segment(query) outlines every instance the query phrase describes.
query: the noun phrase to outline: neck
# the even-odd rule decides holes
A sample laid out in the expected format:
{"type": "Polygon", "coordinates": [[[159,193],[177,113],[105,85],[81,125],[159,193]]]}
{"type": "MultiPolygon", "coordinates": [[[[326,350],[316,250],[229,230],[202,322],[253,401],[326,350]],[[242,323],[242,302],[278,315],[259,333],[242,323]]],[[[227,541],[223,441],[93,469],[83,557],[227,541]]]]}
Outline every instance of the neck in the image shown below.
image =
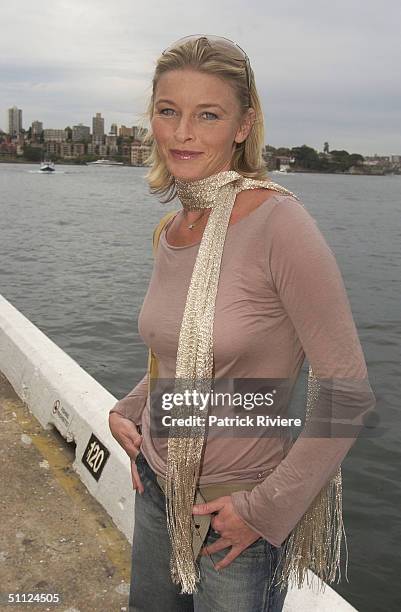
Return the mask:
{"type": "Polygon", "coordinates": [[[235,171],[222,171],[207,177],[200,179],[186,182],[176,178],[175,183],[177,195],[185,211],[201,210],[207,208],[215,208],[219,203],[219,198],[217,197],[219,190],[222,186],[239,179],[241,175],[235,171]]]}

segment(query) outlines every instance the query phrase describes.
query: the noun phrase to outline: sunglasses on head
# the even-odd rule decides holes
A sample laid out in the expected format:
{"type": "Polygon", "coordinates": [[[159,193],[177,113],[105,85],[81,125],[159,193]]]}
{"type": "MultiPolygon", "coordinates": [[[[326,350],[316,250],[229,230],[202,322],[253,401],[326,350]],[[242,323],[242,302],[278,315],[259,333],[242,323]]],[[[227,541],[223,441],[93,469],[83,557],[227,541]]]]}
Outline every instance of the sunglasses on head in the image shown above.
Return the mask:
{"type": "Polygon", "coordinates": [[[227,38],[211,35],[190,35],[178,40],[173,43],[162,52],[162,55],[174,48],[192,40],[204,39],[209,45],[212,48],[227,55],[231,59],[245,62],[248,90],[250,92],[251,79],[250,62],[248,56],[242,48],[234,42],[227,38]]]}

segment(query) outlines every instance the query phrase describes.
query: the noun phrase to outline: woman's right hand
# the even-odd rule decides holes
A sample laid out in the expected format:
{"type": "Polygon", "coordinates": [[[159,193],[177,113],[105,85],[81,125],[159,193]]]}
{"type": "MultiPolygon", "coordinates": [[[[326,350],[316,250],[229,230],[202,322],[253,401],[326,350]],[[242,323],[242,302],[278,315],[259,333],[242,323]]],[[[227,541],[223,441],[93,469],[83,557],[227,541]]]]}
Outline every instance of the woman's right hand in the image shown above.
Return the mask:
{"type": "Polygon", "coordinates": [[[144,491],[144,488],[137,470],[136,459],[140,451],[140,447],[142,442],[142,436],[139,432],[136,425],[129,419],[117,413],[114,412],[109,415],[109,427],[113,436],[129,456],[130,458],[133,489],[138,491],[141,495],[144,491]]]}

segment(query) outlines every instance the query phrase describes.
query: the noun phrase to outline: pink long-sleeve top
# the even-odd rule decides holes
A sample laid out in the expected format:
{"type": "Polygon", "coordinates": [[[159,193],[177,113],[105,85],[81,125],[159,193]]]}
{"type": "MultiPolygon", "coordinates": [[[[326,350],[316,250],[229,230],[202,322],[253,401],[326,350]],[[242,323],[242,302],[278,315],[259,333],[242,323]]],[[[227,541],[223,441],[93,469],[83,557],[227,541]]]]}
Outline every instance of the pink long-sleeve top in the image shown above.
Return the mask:
{"type": "MultiPolygon", "coordinates": [[[[275,193],[246,216],[228,227],[223,255],[215,310],[214,339],[215,378],[289,379],[294,385],[306,356],[321,384],[322,394],[330,388],[332,401],[334,387],[339,416],[349,416],[359,423],[362,414],[374,408],[375,398],[368,381],[367,368],[341,275],[334,256],[310,213],[292,196],[275,193]]],[[[231,497],[236,511],[248,525],[275,546],[280,546],[308,508],[313,499],[334,474],[357,437],[313,437],[301,434],[295,442],[289,445],[287,436],[215,437],[206,440],[199,484],[251,482],[258,484],[251,490],[233,493],[231,497]]],[[[152,349],[157,358],[160,378],[174,379],[179,333],[188,289],[199,244],[178,247],[168,244],[168,230],[171,220],[162,231],[149,286],[138,319],[139,332],[145,344],[152,349]]],[[[141,450],[153,470],[165,477],[168,438],[152,438],[147,380],[146,374],[130,393],[116,403],[113,410],[141,425],[143,438],[141,450]]]]}

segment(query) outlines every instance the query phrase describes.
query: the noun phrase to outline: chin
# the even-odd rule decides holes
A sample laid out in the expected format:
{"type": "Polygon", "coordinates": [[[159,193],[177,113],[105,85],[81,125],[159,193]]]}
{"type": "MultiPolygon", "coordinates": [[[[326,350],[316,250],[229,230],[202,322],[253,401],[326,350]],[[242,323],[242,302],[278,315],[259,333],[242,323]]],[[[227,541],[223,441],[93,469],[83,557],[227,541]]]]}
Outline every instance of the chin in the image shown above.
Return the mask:
{"type": "Polygon", "coordinates": [[[206,170],[191,168],[183,168],[173,167],[169,166],[168,169],[170,173],[176,178],[182,180],[197,180],[203,178],[208,175],[206,170]]]}

